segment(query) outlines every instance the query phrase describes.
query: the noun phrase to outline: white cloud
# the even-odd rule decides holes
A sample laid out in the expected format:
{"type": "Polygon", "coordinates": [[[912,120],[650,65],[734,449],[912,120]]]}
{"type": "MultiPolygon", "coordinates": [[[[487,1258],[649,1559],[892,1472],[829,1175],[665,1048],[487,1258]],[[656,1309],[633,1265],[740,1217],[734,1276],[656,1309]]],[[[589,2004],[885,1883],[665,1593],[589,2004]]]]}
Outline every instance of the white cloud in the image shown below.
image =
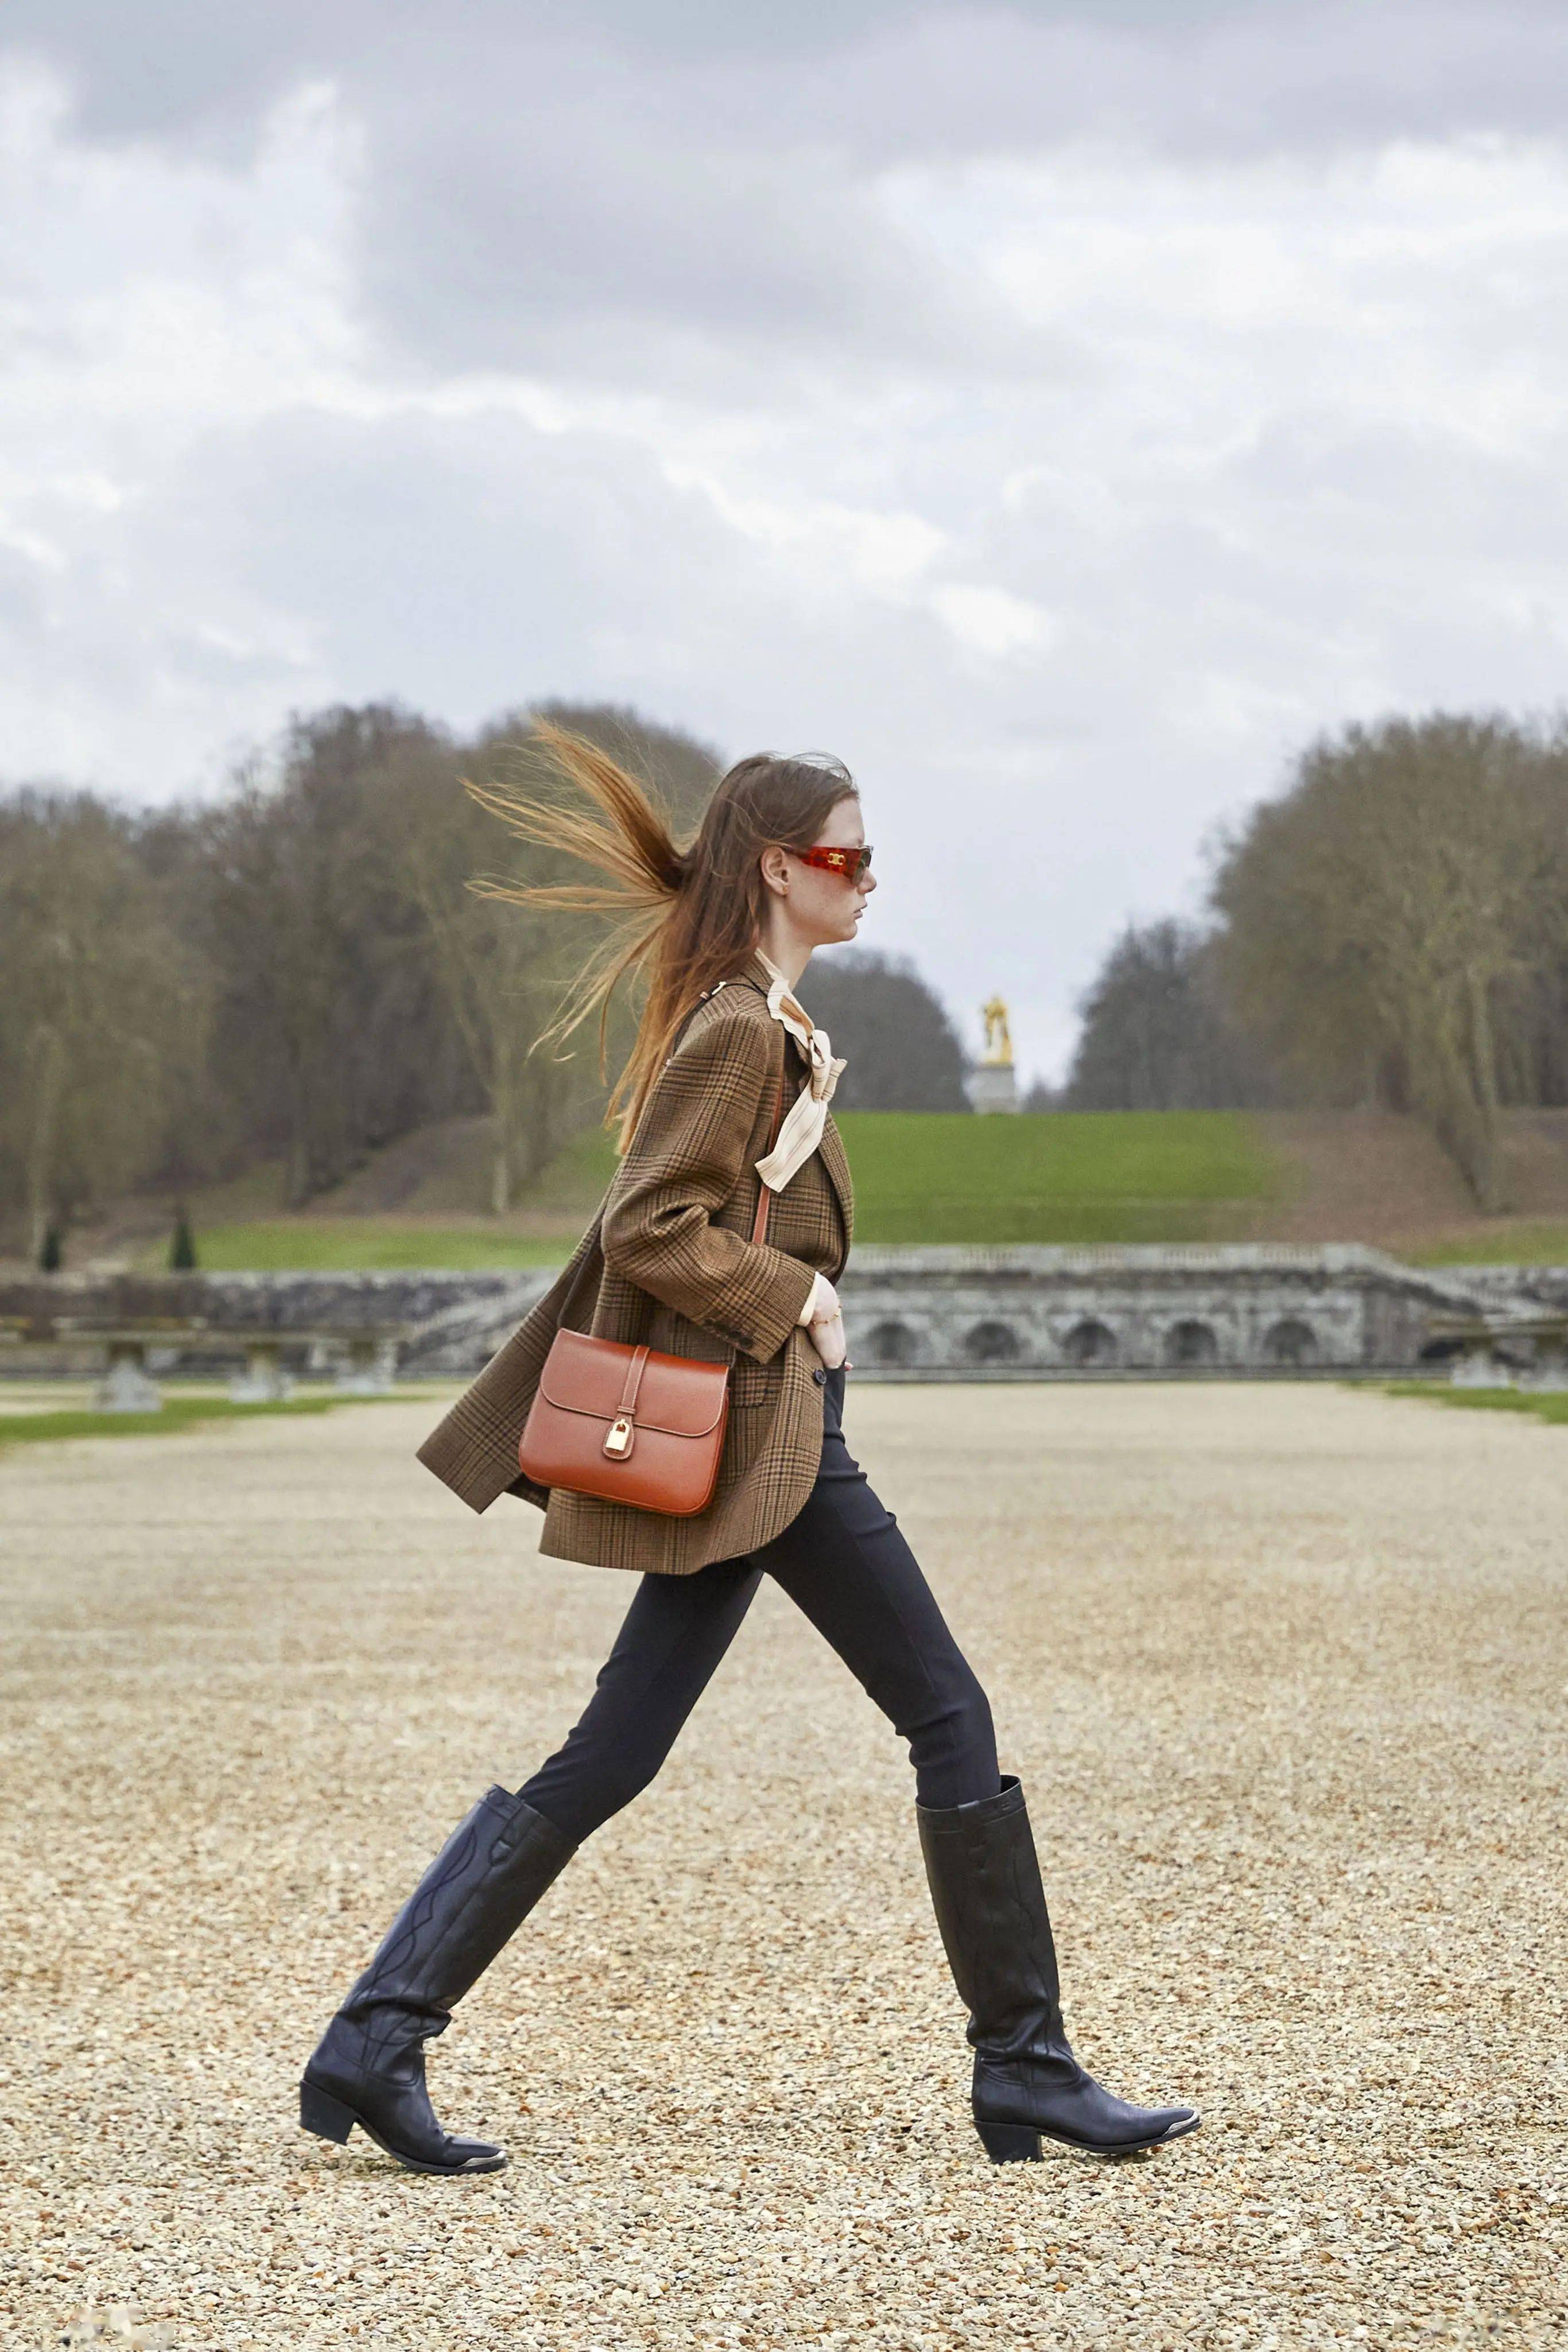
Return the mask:
{"type": "Polygon", "coordinates": [[[931,608],[964,648],[993,662],[1047,647],[1057,631],[1051,616],[1037,606],[1005,590],[981,584],[956,583],[936,589],[931,599],[931,608]]]}
{"type": "MultiPolygon", "coordinates": [[[[14,228],[0,289],[10,362],[0,382],[0,625],[11,772],[71,775],[142,798],[186,788],[295,706],[393,693],[460,725],[547,692],[627,698],[728,746],[835,749],[861,776],[883,877],[873,936],[916,953],[962,1010],[1003,987],[1028,1063],[1057,1064],[1072,1033],[1072,999],[1121,920],[1191,899],[1196,844],[1319,728],[1389,707],[1555,701],[1568,644],[1568,463],[1560,388],[1568,362],[1568,151],[1531,104],[1505,121],[1448,16],[1421,54],[1450,58],[1402,124],[1361,12],[1315,12],[1320,77],[1364,75],[1348,128],[1330,136],[1280,63],[1301,52],[1218,16],[1181,52],[1165,34],[982,18],[888,19],[843,49],[642,59],[556,33],[558,120],[542,150],[531,95],[473,141],[434,48],[427,77],[369,47],[279,77],[256,122],[216,132],[82,130],[60,72],[28,60],[0,68],[0,194],[14,228]],[[1047,49],[1071,89],[1093,94],[1117,59],[1127,104],[1026,109],[1018,76],[1047,49]],[[1197,137],[1204,76],[1232,100],[1228,129],[1197,137]],[[886,99],[858,146],[844,92],[886,99]]],[[[528,35],[496,26],[496,89],[527,87],[528,35]]]]}
{"type": "MultiPolygon", "coordinates": [[[[815,593],[839,598],[847,591],[903,604],[945,545],[945,534],[911,512],[854,509],[834,501],[811,501],[802,497],[786,504],[758,492],[738,493],[710,459],[698,465],[674,454],[665,458],[664,472],[674,486],[700,490],[718,516],[766,557],[784,557],[815,593]]],[[[653,446],[662,442],[656,420],[650,420],[653,446]]]]}

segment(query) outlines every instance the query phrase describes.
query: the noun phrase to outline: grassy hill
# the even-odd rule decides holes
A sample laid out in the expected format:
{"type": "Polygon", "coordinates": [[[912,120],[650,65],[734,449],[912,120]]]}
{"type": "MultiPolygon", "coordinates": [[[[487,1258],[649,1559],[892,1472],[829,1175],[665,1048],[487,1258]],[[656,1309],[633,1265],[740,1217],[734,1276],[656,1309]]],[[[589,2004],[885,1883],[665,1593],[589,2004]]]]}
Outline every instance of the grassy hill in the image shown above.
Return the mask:
{"type": "MultiPolygon", "coordinates": [[[[974,1244],[1222,1238],[1253,1223],[1290,1185],[1290,1171],[1251,1119],[1238,1114],[1069,1114],[984,1118],[944,1114],[847,1113],[840,1122],[856,1183],[858,1240],[974,1244]]],[[[195,1204],[200,1262],[210,1270],[527,1266],[558,1262],[575,1240],[615,1170],[613,1146],[600,1130],[582,1135],[531,1187],[511,1215],[499,1221],[463,1209],[483,1195],[483,1122],[466,1121],[405,1139],[306,1214],[258,1217],[255,1179],[195,1204]]],[[[142,1249],[142,1264],[157,1263],[157,1244],[142,1249]]]]}
{"type": "Polygon", "coordinates": [[[1236,1113],[1089,1113],[1007,1117],[863,1112],[846,1114],[840,1123],[856,1184],[858,1239],[880,1243],[1086,1243],[1221,1238],[1288,1186],[1288,1171],[1249,1118],[1236,1113]]]}
{"type": "MultiPolygon", "coordinates": [[[[1000,1118],[889,1113],[847,1113],[840,1121],[856,1181],[858,1242],[970,1244],[1279,1240],[1371,1242],[1418,1261],[1568,1262],[1568,1113],[1510,1113],[1505,1154],[1511,1214],[1479,1217],[1454,1167],[1418,1122],[1382,1112],[1048,1114],[1000,1118]]],[[[277,1214],[278,1171],[258,1171],[194,1202],[200,1262],[211,1270],[527,1266],[561,1262],[574,1243],[614,1171],[613,1147],[601,1130],[581,1135],[532,1184],[509,1217],[484,1216],[487,1122],[464,1118],[402,1139],[306,1214],[277,1214]]],[[[110,1246],[148,1266],[162,1264],[167,1224],[142,1202],[136,1224],[72,1246],[74,1265],[110,1246]]]]}
{"type": "MultiPolygon", "coordinates": [[[[273,1211],[282,1171],[272,1166],[197,1199],[192,1205],[201,1266],[207,1271],[390,1271],[426,1267],[469,1271],[559,1265],[569,1254],[615,1171],[616,1157],[610,1136],[596,1127],[577,1137],[530,1186],[511,1215],[498,1219],[479,1212],[489,1182],[488,1120],[458,1118],[399,1139],[308,1211],[280,1216],[273,1211]]],[[[142,1245],[137,1263],[148,1269],[163,1262],[160,1244],[142,1245]]]]}

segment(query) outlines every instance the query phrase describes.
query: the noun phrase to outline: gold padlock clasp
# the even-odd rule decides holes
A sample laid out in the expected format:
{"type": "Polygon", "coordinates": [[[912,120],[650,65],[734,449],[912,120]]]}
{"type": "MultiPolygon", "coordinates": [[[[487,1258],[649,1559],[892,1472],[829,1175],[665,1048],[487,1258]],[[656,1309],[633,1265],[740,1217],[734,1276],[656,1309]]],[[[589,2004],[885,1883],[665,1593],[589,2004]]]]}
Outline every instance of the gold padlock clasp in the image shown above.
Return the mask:
{"type": "Polygon", "coordinates": [[[605,1439],[602,1450],[605,1455],[615,1458],[625,1457],[631,1450],[634,1424],[629,1415],[620,1414],[613,1423],[605,1439]]]}

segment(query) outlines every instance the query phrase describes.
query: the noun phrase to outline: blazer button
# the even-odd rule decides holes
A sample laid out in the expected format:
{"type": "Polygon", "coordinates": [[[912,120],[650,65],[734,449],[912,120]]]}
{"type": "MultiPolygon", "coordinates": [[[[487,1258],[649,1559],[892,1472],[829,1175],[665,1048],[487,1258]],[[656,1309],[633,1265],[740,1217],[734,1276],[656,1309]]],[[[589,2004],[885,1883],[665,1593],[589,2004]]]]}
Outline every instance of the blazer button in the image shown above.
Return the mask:
{"type": "Polygon", "coordinates": [[[821,1387],[825,1387],[827,1380],[827,1373],[826,1368],[819,1366],[813,1370],[812,1377],[814,1383],[821,1387]]]}

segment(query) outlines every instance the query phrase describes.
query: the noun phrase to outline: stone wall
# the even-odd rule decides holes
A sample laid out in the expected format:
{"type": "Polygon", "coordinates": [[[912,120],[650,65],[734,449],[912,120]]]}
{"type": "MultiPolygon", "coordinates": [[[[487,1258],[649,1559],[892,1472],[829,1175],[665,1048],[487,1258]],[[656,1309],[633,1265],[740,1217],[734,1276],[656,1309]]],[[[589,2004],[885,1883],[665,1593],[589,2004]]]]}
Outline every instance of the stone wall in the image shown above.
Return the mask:
{"type": "MultiPolygon", "coordinates": [[[[398,1373],[405,1378],[463,1377],[484,1362],[554,1280],[556,1268],[516,1272],[458,1273],[437,1270],[363,1274],[246,1273],[102,1277],[71,1274],[0,1281],[0,1328],[55,1340],[47,1368],[68,1376],[94,1370],[101,1353],[87,1334],[109,1325],[151,1328],[185,1324],[201,1330],[201,1348],[182,1348],[172,1329],[169,1345],[150,1350],[149,1368],[161,1375],[221,1377],[244,1366],[247,1333],[335,1333],[345,1342],[368,1330],[398,1330],[398,1373]],[[233,1332],[233,1349],[226,1353],[221,1342],[233,1332]]],[[[302,1338],[297,1349],[284,1349],[284,1361],[298,1377],[332,1370],[332,1344],[302,1338]]],[[[40,1367],[32,1349],[0,1346],[0,1370],[33,1373],[40,1367]]]]}
{"type": "Polygon", "coordinates": [[[1521,1311],[1568,1311],[1568,1265],[1457,1265],[1441,1269],[1444,1276],[1460,1286],[1481,1305],[1518,1308],[1521,1311]]]}
{"type": "MultiPolygon", "coordinates": [[[[1280,1376],[1415,1368],[1430,1344],[1430,1314],[1568,1302],[1568,1273],[1562,1269],[1415,1269],[1367,1247],[1172,1246],[858,1249],[843,1284],[847,1333],[858,1378],[891,1380],[1280,1376]]],[[[510,1273],[270,1274],[91,1278],[73,1274],[0,1284],[0,1325],[57,1334],[56,1370],[89,1370],[97,1358],[82,1326],[200,1324],[204,1347],[183,1350],[174,1333],[151,1361],[156,1371],[213,1375],[231,1367],[216,1342],[234,1332],[233,1367],[243,1362],[245,1331],[332,1333],[346,1340],[374,1327],[397,1327],[401,1378],[464,1378],[481,1367],[552,1283],[553,1269],[510,1273]]],[[[289,1368],[302,1376],[331,1369],[333,1344],[302,1338],[289,1368]]],[[[0,1364],[19,1371],[37,1366],[30,1349],[0,1349],[0,1364]]]]}
{"type": "Polygon", "coordinates": [[[847,1328],[858,1374],[898,1378],[1073,1378],[1160,1374],[1238,1376],[1412,1368],[1429,1343],[1428,1316],[1471,1303],[1460,1286],[1357,1245],[1318,1247],[1251,1244],[858,1251],[845,1286],[847,1328]]]}

